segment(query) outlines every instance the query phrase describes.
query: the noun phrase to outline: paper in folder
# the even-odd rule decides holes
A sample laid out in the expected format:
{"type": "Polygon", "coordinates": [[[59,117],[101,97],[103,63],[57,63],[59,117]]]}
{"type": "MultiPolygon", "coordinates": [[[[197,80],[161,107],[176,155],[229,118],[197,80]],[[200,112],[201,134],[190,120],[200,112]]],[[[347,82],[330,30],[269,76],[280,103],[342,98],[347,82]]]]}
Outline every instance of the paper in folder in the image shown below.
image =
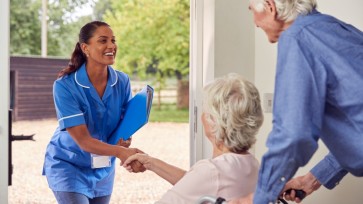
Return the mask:
{"type": "Polygon", "coordinates": [[[152,105],[153,93],[154,91],[152,87],[147,85],[139,92],[127,103],[125,112],[123,118],[120,122],[118,126],[112,134],[109,140],[109,144],[115,144],[121,139],[126,140],[130,138],[133,134],[148,122],[150,111],[152,105]]]}

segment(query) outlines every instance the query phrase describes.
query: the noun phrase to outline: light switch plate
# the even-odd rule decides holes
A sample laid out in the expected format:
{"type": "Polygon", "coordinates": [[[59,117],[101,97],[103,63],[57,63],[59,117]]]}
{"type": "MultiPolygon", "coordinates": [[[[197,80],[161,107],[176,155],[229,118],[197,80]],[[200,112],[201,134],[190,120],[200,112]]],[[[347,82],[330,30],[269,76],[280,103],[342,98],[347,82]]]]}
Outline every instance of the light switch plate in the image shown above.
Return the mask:
{"type": "Polygon", "coordinates": [[[267,113],[272,113],[273,101],[273,93],[264,93],[263,98],[263,104],[264,112],[267,113]]]}

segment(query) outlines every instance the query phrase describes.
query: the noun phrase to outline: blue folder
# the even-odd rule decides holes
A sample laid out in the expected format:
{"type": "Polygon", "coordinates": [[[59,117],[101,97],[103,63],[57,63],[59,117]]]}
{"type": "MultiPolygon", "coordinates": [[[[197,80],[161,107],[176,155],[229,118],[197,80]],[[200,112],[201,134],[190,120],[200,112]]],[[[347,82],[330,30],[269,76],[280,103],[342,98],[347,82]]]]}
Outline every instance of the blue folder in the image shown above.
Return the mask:
{"type": "Polygon", "coordinates": [[[127,103],[125,112],[122,120],[120,120],[118,127],[114,131],[108,141],[111,144],[115,144],[121,139],[126,140],[130,138],[133,134],[148,122],[150,111],[152,105],[153,93],[154,91],[152,87],[147,85],[139,92],[127,103]]]}

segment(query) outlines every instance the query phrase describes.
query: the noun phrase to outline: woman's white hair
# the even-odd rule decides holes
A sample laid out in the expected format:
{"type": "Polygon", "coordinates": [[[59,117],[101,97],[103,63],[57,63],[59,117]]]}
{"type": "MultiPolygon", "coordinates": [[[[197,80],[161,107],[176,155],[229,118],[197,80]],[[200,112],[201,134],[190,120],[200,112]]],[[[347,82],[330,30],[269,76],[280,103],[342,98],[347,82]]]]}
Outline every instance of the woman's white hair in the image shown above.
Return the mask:
{"type": "MultiPolygon", "coordinates": [[[[289,22],[294,20],[296,19],[298,15],[305,15],[311,13],[313,10],[317,5],[316,0],[274,0],[277,12],[277,18],[285,22],[289,22]]],[[[250,1],[254,7],[257,12],[262,12],[265,7],[266,1],[267,0],[250,0],[250,1]]]]}
{"type": "Polygon", "coordinates": [[[216,79],[211,83],[204,87],[203,98],[203,111],[206,116],[207,122],[210,124],[212,133],[216,138],[216,142],[221,144],[222,143],[232,152],[239,153],[247,151],[256,141],[256,135],[263,122],[263,115],[260,100],[259,93],[256,87],[250,82],[244,79],[238,74],[231,73],[226,76],[216,79]]]}

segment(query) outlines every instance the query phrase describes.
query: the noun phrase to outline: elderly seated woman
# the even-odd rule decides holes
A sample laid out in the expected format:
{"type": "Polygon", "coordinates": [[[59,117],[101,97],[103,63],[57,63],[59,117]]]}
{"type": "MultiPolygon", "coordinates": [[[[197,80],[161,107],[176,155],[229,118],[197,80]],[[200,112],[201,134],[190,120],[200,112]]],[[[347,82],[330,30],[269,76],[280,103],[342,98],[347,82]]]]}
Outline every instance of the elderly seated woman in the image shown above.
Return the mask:
{"type": "Polygon", "coordinates": [[[226,76],[215,80],[204,88],[203,93],[203,112],[201,118],[205,135],[213,145],[213,158],[201,160],[191,167],[189,171],[184,170],[145,154],[138,153],[129,157],[122,165],[129,171],[134,172],[130,165],[134,161],[138,161],[143,164],[146,169],[152,171],[173,185],[171,189],[167,191],[157,203],[194,203],[201,197],[205,195],[211,195],[224,198],[228,200],[248,195],[249,193],[253,192],[256,186],[259,164],[255,157],[248,151],[257,139],[255,137],[263,121],[263,117],[258,90],[253,84],[245,80],[240,76],[236,74],[230,74],[226,76]]]}

